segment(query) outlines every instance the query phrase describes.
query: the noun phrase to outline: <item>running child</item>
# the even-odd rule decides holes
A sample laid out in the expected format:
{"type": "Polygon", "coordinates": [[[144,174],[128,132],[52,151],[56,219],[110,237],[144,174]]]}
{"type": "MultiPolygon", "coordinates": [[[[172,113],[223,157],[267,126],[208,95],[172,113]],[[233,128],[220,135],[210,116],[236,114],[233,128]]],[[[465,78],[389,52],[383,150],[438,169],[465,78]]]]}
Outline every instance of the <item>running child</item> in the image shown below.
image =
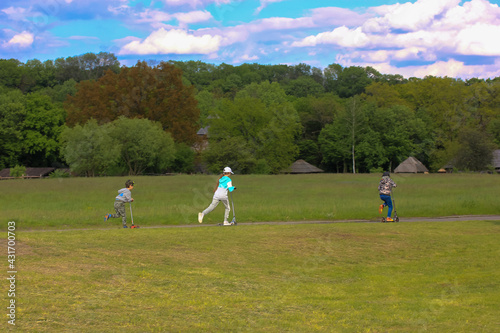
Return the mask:
{"type": "Polygon", "coordinates": [[[131,180],[127,180],[125,184],[125,188],[118,190],[118,194],[115,199],[114,207],[116,214],[106,214],[104,218],[105,223],[110,218],[117,218],[121,217],[122,219],[123,228],[127,228],[126,221],[126,216],[125,203],[129,203],[135,201],[131,196],[131,191],[134,187],[134,182],[131,180]]]}
{"type": "Polygon", "coordinates": [[[396,183],[390,178],[390,172],[384,172],[379,184],[378,189],[380,195],[380,199],[385,202],[379,206],[379,214],[381,214],[385,206],[389,207],[388,208],[388,213],[386,221],[393,222],[391,216],[393,208],[391,196],[391,191],[393,187],[397,187],[396,183]]]}
{"type": "Polygon", "coordinates": [[[222,174],[219,179],[217,187],[215,188],[212,203],[202,212],[198,213],[198,220],[201,224],[205,215],[209,213],[218,206],[219,202],[223,203],[225,207],[224,220],[223,225],[232,225],[228,220],[230,211],[230,207],[228,197],[228,191],[231,192],[235,190],[236,188],[232,186],[232,181],[229,177],[233,173],[230,167],[225,167],[222,174]]]}

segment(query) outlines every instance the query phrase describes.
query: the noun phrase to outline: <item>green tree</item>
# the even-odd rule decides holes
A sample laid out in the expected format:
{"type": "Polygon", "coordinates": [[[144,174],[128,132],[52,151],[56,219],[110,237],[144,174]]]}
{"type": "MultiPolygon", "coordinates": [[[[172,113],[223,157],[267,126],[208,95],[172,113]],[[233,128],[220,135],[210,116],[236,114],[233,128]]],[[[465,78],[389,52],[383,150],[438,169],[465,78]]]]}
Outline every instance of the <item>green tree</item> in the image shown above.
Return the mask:
{"type": "Polygon", "coordinates": [[[210,92],[206,90],[202,90],[204,91],[200,91],[196,96],[196,99],[198,103],[198,107],[200,111],[200,125],[204,127],[206,124],[206,120],[209,116],[212,111],[216,109],[218,101],[218,100],[215,99],[214,95],[210,92]]]}
{"type": "Polygon", "coordinates": [[[20,84],[22,76],[22,70],[20,61],[16,59],[0,59],[0,86],[4,86],[10,88],[18,88],[20,84]]]}
{"type": "Polygon", "coordinates": [[[285,89],[287,94],[291,96],[300,97],[305,97],[310,95],[314,96],[318,96],[323,93],[324,93],[324,89],[322,85],[315,81],[312,77],[308,76],[300,76],[296,79],[292,80],[286,85],[285,89]]]}
{"type": "Polygon", "coordinates": [[[37,93],[27,94],[25,101],[25,114],[22,123],[20,127],[22,132],[23,140],[23,148],[22,161],[24,165],[32,166],[44,166],[49,165],[59,160],[59,136],[63,129],[65,117],[65,113],[63,109],[53,104],[49,97],[37,93]]]}
{"type": "Polygon", "coordinates": [[[414,156],[424,163],[428,162],[428,155],[433,146],[432,128],[413,111],[405,106],[396,105],[389,108],[383,108],[371,107],[368,116],[368,121],[371,129],[378,139],[384,149],[379,149],[380,159],[379,165],[374,165],[374,167],[382,167],[386,170],[391,170],[401,162],[410,156],[414,156]]]}
{"type": "Polygon", "coordinates": [[[14,90],[0,95],[0,168],[12,167],[19,163],[23,145],[23,139],[21,125],[25,115],[25,98],[19,90],[14,90]]]}
{"type": "Polygon", "coordinates": [[[341,73],[339,74],[335,92],[342,98],[348,98],[363,93],[365,89],[372,81],[369,76],[366,68],[352,66],[343,69],[341,73]]]}
{"type": "Polygon", "coordinates": [[[318,142],[320,146],[321,153],[323,157],[322,164],[328,171],[333,171],[339,173],[348,171],[348,165],[351,149],[349,142],[349,134],[346,130],[341,121],[334,121],[334,122],[325,126],[318,137],[318,142]]]}
{"type": "Polygon", "coordinates": [[[66,127],[61,134],[61,153],[71,170],[75,173],[91,177],[105,173],[120,159],[121,143],[114,140],[109,134],[110,129],[112,125],[110,124],[99,126],[96,120],[92,119],[82,126],[78,124],[72,128],[66,127]]]}
{"type": "Polygon", "coordinates": [[[360,99],[356,97],[349,99],[346,106],[345,111],[341,120],[345,127],[348,132],[347,138],[350,146],[351,153],[352,169],[352,173],[356,173],[356,145],[359,141],[360,134],[365,130],[366,126],[366,120],[362,110],[362,107],[360,99]]]}
{"type": "Polygon", "coordinates": [[[211,140],[209,147],[202,153],[203,160],[207,165],[209,171],[216,174],[221,173],[224,167],[230,165],[233,171],[244,174],[254,173],[256,169],[257,161],[253,150],[243,136],[234,136],[236,137],[223,138],[216,140],[211,140]]]}
{"type": "Polygon", "coordinates": [[[485,132],[470,128],[465,128],[460,132],[459,141],[460,145],[455,159],[457,168],[461,170],[480,171],[487,170],[491,164],[493,156],[493,152],[495,146],[489,137],[485,132]]]}
{"type": "Polygon", "coordinates": [[[111,123],[110,135],[114,142],[120,146],[120,158],[119,162],[121,166],[125,167],[129,175],[137,175],[142,174],[147,171],[155,173],[160,172],[165,172],[175,159],[175,149],[174,142],[170,134],[163,131],[159,123],[152,122],[146,119],[128,119],[123,116],[111,123]]]}
{"type": "Polygon", "coordinates": [[[294,141],[300,132],[300,124],[298,115],[291,103],[287,102],[287,96],[277,83],[264,82],[260,84],[251,84],[237,94],[234,101],[224,99],[209,121],[210,125],[209,134],[209,148],[204,153],[205,160],[210,164],[214,165],[217,155],[228,156],[222,153],[226,149],[235,148],[234,153],[239,155],[230,165],[234,165],[236,160],[241,166],[240,172],[255,172],[255,170],[268,170],[273,173],[277,173],[290,164],[298,153],[298,148],[294,141]],[[228,144],[234,139],[238,144],[228,144]]]}

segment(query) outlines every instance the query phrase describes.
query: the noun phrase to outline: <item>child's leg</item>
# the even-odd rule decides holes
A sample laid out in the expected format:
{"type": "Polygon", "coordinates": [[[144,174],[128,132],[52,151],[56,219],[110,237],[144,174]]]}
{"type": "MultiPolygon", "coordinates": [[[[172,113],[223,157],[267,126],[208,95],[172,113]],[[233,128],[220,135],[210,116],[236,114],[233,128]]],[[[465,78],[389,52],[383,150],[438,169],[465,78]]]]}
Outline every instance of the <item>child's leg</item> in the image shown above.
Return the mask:
{"type": "Polygon", "coordinates": [[[116,214],[113,214],[109,217],[116,218],[122,217],[122,224],[125,225],[126,225],[126,216],[125,203],[120,201],[115,201],[114,206],[116,214]]]}
{"type": "Polygon", "coordinates": [[[224,220],[224,222],[227,222],[229,217],[230,209],[229,200],[227,199],[223,200],[221,200],[223,203],[225,207],[224,220]]]}
{"type": "Polygon", "coordinates": [[[219,199],[215,199],[215,197],[209,207],[208,207],[201,213],[204,215],[205,215],[209,213],[215,209],[219,203],[219,199]]]}
{"type": "Polygon", "coordinates": [[[389,198],[385,201],[388,208],[388,213],[387,217],[391,217],[392,211],[393,210],[392,199],[390,196],[386,196],[389,198]]]}
{"type": "MultiPolygon", "coordinates": [[[[390,207],[389,208],[388,211],[388,217],[390,217],[392,212],[392,201],[390,196],[381,194],[380,197],[380,199],[385,203],[382,205],[390,207]]],[[[381,210],[384,208],[382,207],[381,206],[379,211],[381,214],[381,210]]]]}

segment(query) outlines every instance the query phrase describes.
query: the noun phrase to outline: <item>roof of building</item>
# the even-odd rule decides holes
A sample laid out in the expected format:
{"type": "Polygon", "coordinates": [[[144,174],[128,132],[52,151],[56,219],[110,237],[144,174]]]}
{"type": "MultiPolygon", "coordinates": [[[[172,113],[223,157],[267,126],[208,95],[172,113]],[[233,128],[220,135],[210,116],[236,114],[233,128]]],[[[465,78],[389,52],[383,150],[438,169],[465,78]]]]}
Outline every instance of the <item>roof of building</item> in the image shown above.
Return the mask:
{"type": "MultiPolygon", "coordinates": [[[[34,168],[26,168],[26,172],[24,176],[27,177],[37,178],[38,177],[43,177],[47,176],[56,169],[52,167],[36,167],[34,168]]],[[[10,178],[10,168],[7,168],[0,171],[0,178],[10,178]]]]}
{"type": "Polygon", "coordinates": [[[321,169],[320,169],[313,165],[301,159],[299,159],[293,163],[287,168],[282,171],[284,173],[298,174],[305,173],[318,173],[325,172],[321,169]]]}
{"type": "Polygon", "coordinates": [[[399,165],[394,171],[396,173],[424,173],[429,171],[419,160],[414,157],[411,156],[408,158],[399,165]]]}

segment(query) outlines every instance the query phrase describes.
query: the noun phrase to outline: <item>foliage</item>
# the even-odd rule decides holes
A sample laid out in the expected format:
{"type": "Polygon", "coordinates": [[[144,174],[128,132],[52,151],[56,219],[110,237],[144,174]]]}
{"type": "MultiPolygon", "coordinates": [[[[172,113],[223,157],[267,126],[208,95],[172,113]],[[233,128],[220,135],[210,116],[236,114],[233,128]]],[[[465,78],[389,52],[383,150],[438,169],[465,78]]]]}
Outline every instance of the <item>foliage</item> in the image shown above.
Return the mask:
{"type": "Polygon", "coordinates": [[[64,123],[65,113],[63,109],[54,105],[51,101],[49,97],[38,94],[27,94],[25,104],[26,114],[22,126],[22,134],[24,139],[23,150],[23,160],[25,164],[32,166],[39,166],[39,163],[48,164],[44,161],[54,161],[58,159],[59,149],[59,137],[63,129],[64,123]]]}
{"type": "Polygon", "coordinates": [[[268,169],[273,173],[278,173],[292,162],[298,151],[297,145],[293,143],[298,135],[300,129],[299,118],[292,104],[287,101],[284,91],[275,83],[264,82],[260,84],[251,84],[239,93],[233,101],[223,100],[209,121],[210,126],[209,133],[209,147],[205,153],[204,159],[210,166],[210,170],[220,170],[220,163],[216,162],[218,158],[234,167],[242,173],[252,173],[258,167],[260,173],[268,169]],[[234,161],[226,161],[231,156],[234,161]]]}
{"type": "Polygon", "coordinates": [[[110,124],[99,126],[96,120],[92,119],[82,126],[78,125],[72,128],[66,127],[61,135],[61,153],[73,172],[77,174],[93,177],[104,173],[120,159],[121,142],[114,141],[112,137],[108,134],[111,126],[110,124]]]}
{"type": "Polygon", "coordinates": [[[109,71],[100,79],[96,81],[84,81],[78,84],[76,96],[70,96],[65,104],[68,114],[67,121],[68,125],[81,124],[92,118],[96,119],[101,124],[115,120],[122,116],[129,118],[144,118],[159,122],[165,130],[171,133],[175,141],[189,144],[193,144],[197,139],[196,133],[198,128],[199,111],[192,86],[185,86],[182,81],[182,72],[173,65],[163,62],[155,67],[151,67],[145,62],[138,62],[134,67],[124,68],[117,74],[109,71]]]}
{"type": "Polygon", "coordinates": [[[175,154],[173,162],[170,163],[170,167],[173,172],[186,173],[194,173],[195,157],[195,153],[193,149],[184,143],[175,144],[175,154]]]}
{"type": "Polygon", "coordinates": [[[160,124],[152,122],[146,119],[130,119],[121,117],[110,124],[109,135],[116,146],[120,147],[119,150],[119,164],[126,169],[129,175],[137,175],[142,174],[146,171],[157,173],[164,172],[175,158],[175,151],[173,139],[170,134],[163,131],[160,124]]]}
{"type": "Polygon", "coordinates": [[[459,140],[460,145],[455,158],[457,168],[461,170],[478,171],[483,171],[488,169],[488,167],[491,163],[493,156],[493,150],[495,146],[486,133],[471,129],[465,129],[460,133],[459,140]]]}
{"type": "Polygon", "coordinates": [[[19,163],[21,154],[23,149],[23,139],[21,125],[26,113],[24,106],[24,97],[20,91],[11,91],[4,94],[0,94],[0,168],[11,167],[19,163]]]}
{"type": "Polygon", "coordinates": [[[57,161],[59,158],[58,154],[59,148],[58,138],[62,130],[65,114],[63,109],[51,102],[49,97],[34,93],[23,95],[19,90],[13,90],[0,95],[0,166],[9,167],[19,163],[33,167],[40,166],[49,165],[57,161]]]}
{"type": "MultiPolygon", "coordinates": [[[[247,112],[260,117],[254,124],[250,116],[241,124],[243,131],[251,126],[262,129],[253,132],[254,138],[247,133],[243,140],[250,143],[241,154],[251,154],[233,161],[249,172],[277,171],[284,161],[302,158],[333,171],[367,172],[375,168],[392,169],[410,154],[416,157],[434,172],[455,158],[461,134],[468,129],[489,134],[492,141],[500,146],[500,78],[483,80],[474,78],[465,81],[446,77],[404,78],[400,75],[381,74],[373,68],[332,64],[322,69],[302,63],[294,65],[263,65],[255,63],[236,66],[224,63],[217,65],[197,61],[139,62],[133,67],[121,67],[114,54],[102,52],[44,61],[33,59],[23,63],[15,59],[0,59],[0,167],[12,167],[17,164],[32,166],[48,166],[61,164],[61,160],[54,152],[54,143],[63,122],[70,126],[83,125],[92,118],[103,124],[121,117],[147,119],[161,123],[163,129],[171,134],[176,143],[205,147],[198,141],[197,130],[221,121],[213,120],[228,110],[240,108],[239,113],[247,112]],[[359,98],[364,126],[354,137],[346,135],[346,106],[351,98],[359,98]],[[280,108],[291,102],[298,115],[300,126],[298,133],[291,136],[277,130],[288,122],[294,123],[290,132],[296,132],[294,116],[285,110],[286,117],[280,124],[277,118],[280,108]],[[338,148],[326,147],[323,132],[331,132],[335,126],[338,148]],[[265,145],[270,138],[281,143],[289,139],[284,155],[281,150],[285,145],[275,144],[276,152],[271,152],[273,144],[265,145]],[[261,110],[251,110],[240,101],[245,98],[261,110]],[[274,129],[264,132],[261,119],[274,129]],[[352,168],[354,142],[355,164],[352,168]],[[343,149],[350,143],[350,151],[343,149]]],[[[177,158],[178,169],[193,170],[195,165],[189,167],[184,163],[200,163],[200,156],[190,157],[185,149],[186,154],[177,158]]],[[[211,161],[215,151],[224,151],[214,146],[224,137],[210,128],[211,161]]]]}
{"type": "Polygon", "coordinates": [[[164,172],[175,158],[174,142],[169,134],[164,132],[159,124],[150,121],[146,119],[129,119],[122,117],[113,122],[99,126],[96,120],[91,119],[83,126],[77,125],[73,128],[66,128],[62,135],[62,154],[73,172],[89,176],[93,176],[118,172],[122,174],[137,175],[147,171],[155,173],[164,172]]]}
{"type": "Polygon", "coordinates": [[[338,172],[354,171],[347,161],[353,162],[353,156],[356,156],[356,172],[369,172],[371,169],[381,167],[386,170],[392,170],[409,156],[416,156],[426,162],[426,153],[430,148],[432,141],[428,126],[413,111],[403,106],[396,106],[389,108],[378,108],[371,103],[356,107],[353,100],[332,124],[325,126],[318,139],[323,157],[323,164],[328,170],[338,172]]]}
{"type": "Polygon", "coordinates": [[[17,165],[13,168],[11,168],[9,173],[10,177],[17,177],[15,178],[23,177],[25,174],[26,176],[26,167],[24,166],[17,165]]]}
{"type": "Polygon", "coordinates": [[[49,178],[69,178],[71,176],[70,173],[66,172],[65,170],[57,169],[55,170],[49,174],[49,178]]]}

